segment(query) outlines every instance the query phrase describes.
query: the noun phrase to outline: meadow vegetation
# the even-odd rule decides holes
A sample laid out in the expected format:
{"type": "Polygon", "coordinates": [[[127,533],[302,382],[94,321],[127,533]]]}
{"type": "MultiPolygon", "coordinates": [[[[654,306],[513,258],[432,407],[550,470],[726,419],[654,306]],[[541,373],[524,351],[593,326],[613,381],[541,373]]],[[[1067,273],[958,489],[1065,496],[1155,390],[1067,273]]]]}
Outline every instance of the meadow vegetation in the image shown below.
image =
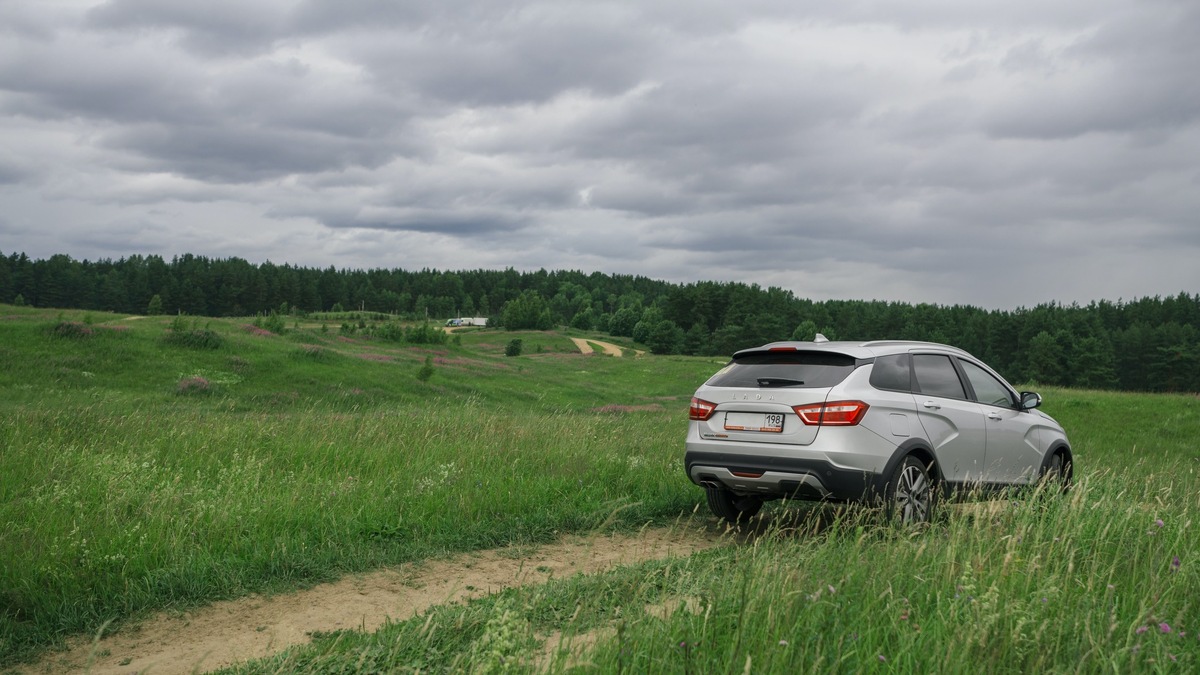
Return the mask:
{"type": "MultiPolygon", "coordinates": [[[[469,330],[444,345],[413,344],[310,326],[289,326],[282,335],[246,319],[182,320],[0,306],[0,660],[12,666],[73,635],[120,629],[151,612],[259,592],[283,591],[363,570],[482,548],[544,542],[569,532],[635,530],[649,523],[713,527],[681,465],[687,403],[693,389],[723,362],[723,358],[581,356],[562,332],[469,330]],[[507,343],[522,339],[522,355],[506,358],[507,343]]],[[[1068,496],[1020,494],[984,503],[945,507],[933,525],[916,531],[892,528],[867,509],[775,503],[716,550],[503,592],[461,605],[446,605],[371,633],[348,631],[316,636],[313,643],[240,668],[247,672],[396,670],[537,671],[592,665],[604,672],[828,672],[832,670],[973,671],[1192,671],[1200,669],[1200,444],[1200,401],[1194,396],[1044,389],[1045,409],[1068,428],[1077,461],[1077,486],[1068,496]]]]}

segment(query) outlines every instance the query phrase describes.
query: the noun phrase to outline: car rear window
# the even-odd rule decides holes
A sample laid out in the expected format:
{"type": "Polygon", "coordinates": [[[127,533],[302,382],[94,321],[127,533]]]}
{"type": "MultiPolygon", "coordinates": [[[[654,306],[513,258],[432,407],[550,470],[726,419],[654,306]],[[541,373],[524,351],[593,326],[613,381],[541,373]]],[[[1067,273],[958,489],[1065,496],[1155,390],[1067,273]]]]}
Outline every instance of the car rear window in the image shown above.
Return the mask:
{"type": "Polygon", "coordinates": [[[764,352],[747,354],[737,358],[707,381],[708,386],[762,388],[776,387],[825,388],[834,386],[846,378],[856,367],[855,359],[847,355],[824,352],[764,352]],[[764,378],[772,380],[772,384],[760,385],[759,381],[764,378]]]}

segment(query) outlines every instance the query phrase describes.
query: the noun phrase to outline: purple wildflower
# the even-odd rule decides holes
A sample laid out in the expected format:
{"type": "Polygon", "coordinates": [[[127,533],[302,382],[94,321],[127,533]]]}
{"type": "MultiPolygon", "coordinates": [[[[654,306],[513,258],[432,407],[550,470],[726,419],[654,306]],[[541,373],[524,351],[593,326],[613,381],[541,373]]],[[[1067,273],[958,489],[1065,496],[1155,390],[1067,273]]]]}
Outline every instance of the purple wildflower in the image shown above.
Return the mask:
{"type": "Polygon", "coordinates": [[[1149,630],[1148,626],[1140,626],[1135,630],[1135,634],[1139,635],[1144,633],[1148,631],[1149,630]]]}
{"type": "Polygon", "coordinates": [[[1164,521],[1161,519],[1156,519],[1155,524],[1158,528],[1160,528],[1164,527],[1164,521]]]}
{"type": "Polygon", "coordinates": [[[1177,555],[1172,558],[1171,568],[1173,572],[1178,570],[1180,568],[1181,564],[1180,558],[1177,555]]]}
{"type": "Polygon", "coordinates": [[[1171,628],[1167,622],[1163,622],[1159,624],[1159,629],[1164,633],[1171,633],[1171,628]]]}
{"type": "Polygon", "coordinates": [[[886,657],[884,655],[880,654],[879,656],[878,654],[878,660],[881,662],[886,663],[887,661],[886,657]]]}

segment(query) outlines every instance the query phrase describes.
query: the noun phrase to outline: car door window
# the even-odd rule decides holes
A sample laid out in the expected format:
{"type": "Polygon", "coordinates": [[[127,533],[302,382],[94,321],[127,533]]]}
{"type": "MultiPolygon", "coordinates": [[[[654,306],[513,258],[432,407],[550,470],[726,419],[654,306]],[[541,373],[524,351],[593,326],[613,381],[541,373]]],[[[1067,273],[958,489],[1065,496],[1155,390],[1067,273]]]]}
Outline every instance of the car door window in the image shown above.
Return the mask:
{"type": "Polygon", "coordinates": [[[914,372],[919,392],[923,394],[941,397],[959,399],[966,399],[965,390],[953,364],[948,356],[936,354],[914,354],[913,359],[914,372]]]}
{"type": "Polygon", "coordinates": [[[975,392],[977,401],[984,404],[1009,408],[1014,408],[1015,404],[1012,394],[1006,386],[985,370],[974,364],[964,360],[959,360],[962,368],[975,392]]]}

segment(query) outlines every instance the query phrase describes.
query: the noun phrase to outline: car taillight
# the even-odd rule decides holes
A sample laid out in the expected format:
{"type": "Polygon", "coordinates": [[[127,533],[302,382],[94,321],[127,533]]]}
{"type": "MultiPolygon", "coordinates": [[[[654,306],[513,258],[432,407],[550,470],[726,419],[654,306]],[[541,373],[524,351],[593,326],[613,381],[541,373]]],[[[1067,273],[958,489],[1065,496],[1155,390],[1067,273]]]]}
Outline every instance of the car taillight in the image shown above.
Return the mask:
{"type": "Polygon", "coordinates": [[[713,414],[716,408],[716,404],[694,397],[691,400],[689,412],[689,420],[705,421],[709,419],[713,414]]]}
{"type": "Polygon", "coordinates": [[[833,402],[796,406],[792,408],[806,426],[852,426],[858,424],[869,407],[864,401],[838,401],[833,402]]]}

